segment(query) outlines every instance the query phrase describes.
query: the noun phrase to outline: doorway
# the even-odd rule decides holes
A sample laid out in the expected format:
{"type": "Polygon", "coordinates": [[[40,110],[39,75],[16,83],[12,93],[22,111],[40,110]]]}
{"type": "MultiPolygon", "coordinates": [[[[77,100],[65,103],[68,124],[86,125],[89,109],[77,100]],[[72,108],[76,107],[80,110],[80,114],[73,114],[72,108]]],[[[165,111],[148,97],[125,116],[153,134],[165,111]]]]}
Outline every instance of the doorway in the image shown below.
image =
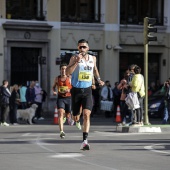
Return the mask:
{"type": "Polygon", "coordinates": [[[20,84],[25,83],[23,84],[29,85],[29,82],[33,80],[38,80],[39,76],[39,63],[38,61],[40,54],[41,49],[39,48],[29,48],[15,47],[11,47],[11,85],[16,84],[20,84]]]}
{"type": "MultiPolygon", "coordinates": [[[[144,74],[144,54],[142,53],[120,53],[120,57],[119,68],[120,68],[119,77],[120,81],[123,77],[123,73],[127,70],[129,65],[134,64],[139,65],[137,66],[141,67],[141,74],[145,75],[144,74]]],[[[160,64],[159,66],[161,56],[160,54],[150,53],[148,55],[148,84],[150,85],[151,82],[155,82],[155,83],[160,80],[160,74],[159,69],[160,71],[160,64]]]]}

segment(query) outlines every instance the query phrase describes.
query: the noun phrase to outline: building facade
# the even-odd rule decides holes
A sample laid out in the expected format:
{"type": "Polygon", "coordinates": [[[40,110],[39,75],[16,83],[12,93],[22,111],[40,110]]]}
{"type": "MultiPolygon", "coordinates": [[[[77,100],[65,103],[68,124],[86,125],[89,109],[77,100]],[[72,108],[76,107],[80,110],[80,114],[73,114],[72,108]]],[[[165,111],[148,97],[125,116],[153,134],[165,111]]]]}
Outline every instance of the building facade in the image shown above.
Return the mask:
{"type": "Polygon", "coordinates": [[[170,8],[170,1],[166,0],[147,0],[142,1],[120,0],[74,0],[70,1],[66,0],[32,0],[28,1],[24,0],[0,0],[0,83],[4,79],[8,79],[11,85],[15,83],[19,84],[24,82],[28,85],[31,80],[36,80],[40,81],[42,88],[46,90],[48,94],[48,99],[45,106],[49,110],[53,110],[56,97],[52,95],[51,89],[54,79],[59,74],[59,65],[61,61],[68,62],[72,54],[77,51],[77,44],[78,40],[84,38],[88,40],[90,48],[90,53],[97,56],[97,62],[102,80],[109,80],[113,87],[114,83],[122,78],[123,72],[127,69],[130,64],[137,64],[144,70],[144,64],[143,23],[143,17],[157,17],[157,25],[158,31],[156,34],[158,40],[149,44],[149,55],[148,62],[149,66],[148,71],[149,83],[153,81],[163,83],[170,75],[170,13],[168,12],[170,8]]]}

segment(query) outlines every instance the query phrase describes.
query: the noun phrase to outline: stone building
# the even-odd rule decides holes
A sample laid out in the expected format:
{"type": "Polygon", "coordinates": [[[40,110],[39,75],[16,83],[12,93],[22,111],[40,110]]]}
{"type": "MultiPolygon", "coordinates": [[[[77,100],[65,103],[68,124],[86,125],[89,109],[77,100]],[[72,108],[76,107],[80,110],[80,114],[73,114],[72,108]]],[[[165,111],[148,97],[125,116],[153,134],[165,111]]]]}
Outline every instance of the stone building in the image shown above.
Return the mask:
{"type": "Polygon", "coordinates": [[[62,61],[68,62],[71,55],[77,51],[77,41],[82,38],[88,39],[90,47],[90,53],[97,57],[97,63],[101,76],[104,81],[109,79],[113,87],[114,83],[122,78],[123,72],[127,69],[130,64],[138,64],[142,69],[142,74],[144,69],[143,21],[146,16],[157,19],[156,25],[158,29],[156,35],[158,40],[149,44],[149,55],[148,59],[149,69],[148,77],[149,83],[153,81],[163,83],[170,75],[170,15],[169,11],[170,7],[170,1],[166,0],[89,0],[28,0],[0,0],[0,83],[4,79],[8,79],[11,85],[15,83],[19,84],[24,82],[28,84],[32,80],[39,80],[43,89],[47,90],[48,96],[48,102],[46,102],[46,108],[53,111],[55,98],[51,92],[51,88],[54,79],[59,73],[59,63],[62,61]]]}

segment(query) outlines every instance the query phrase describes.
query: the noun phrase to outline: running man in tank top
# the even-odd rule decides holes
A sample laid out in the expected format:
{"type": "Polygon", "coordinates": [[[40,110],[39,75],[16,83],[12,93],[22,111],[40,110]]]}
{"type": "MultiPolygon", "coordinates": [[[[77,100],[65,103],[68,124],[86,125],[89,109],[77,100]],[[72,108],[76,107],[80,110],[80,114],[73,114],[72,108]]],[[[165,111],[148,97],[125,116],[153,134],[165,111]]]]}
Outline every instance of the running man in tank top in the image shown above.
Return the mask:
{"type": "Polygon", "coordinates": [[[94,75],[100,85],[104,85],[104,81],[101,81],[100,76],[98,70],[96,66],[96,57],[88,54],[89,47],[88,43],[89,42],[84,39],[82,39],[78,41],[78,46],[79,54],[77,54],[71,57],[70,62],[66,70],[66,71],[68,75],[72,75],[72,81],[71,79],[72,85],[71,95],[72,97],[72,108],[74,120],[76,122],[76,126],[80,129],[81,129],[80,120],[80,107],[82,107],[83,119],[83,142],[81,145],[80,149],[83,150],[88,150],[90,149],[90,145],[88,143],[87,139],[90,127],[90,116],[92,109],[92,102],[93,104],[92,97],[92,80],[94,75]]]}
{"type": "Polygon", "coordinates": [[[54,83],[52,88],[53,94],[53,95],[57,95],[57,92],[58,91],[57,105],[59,117],[59,122],[60,136],[61,138],[65,138],[65,134],[63,129],[63,125],[65,122],[67,117],[68,123],[69,125],[73,125],[74,123],[74,122],[71,117],[71,95],[70,91],[72,87],[71,84],[71,77],[66,75],[66,71],[67,65],[68,64],[64,63],[60,65],[60,74],[59,76],[55,78],[54,83]],[[57,89],[57,91],[55,90],[57,89]]]}

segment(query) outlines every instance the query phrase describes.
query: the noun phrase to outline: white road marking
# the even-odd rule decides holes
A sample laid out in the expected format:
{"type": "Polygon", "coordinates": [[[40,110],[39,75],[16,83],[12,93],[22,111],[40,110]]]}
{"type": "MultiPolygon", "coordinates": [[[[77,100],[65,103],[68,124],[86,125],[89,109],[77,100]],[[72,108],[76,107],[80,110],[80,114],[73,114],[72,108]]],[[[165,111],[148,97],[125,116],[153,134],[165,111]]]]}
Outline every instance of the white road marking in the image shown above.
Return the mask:
{"type": "MultiPolygon", "coordinates": [[[[87,164],[90,165],[97,167],[98,167],[110,170],[118,170],[113,168],[112,168],[102,165],[92,163],[87,161],[83,161],[82,159],[78,159],[81,157],[86,156],[80,153],[68,153],[64,154],[56,153],[54,150],[50,149],[49,148],[44,146],[44,145],[48,145],[46,142],[46,144],[40,140],[44,137],[40,136],[43,134],[36,134],[38,135],[34,135],[37,136],[36,140],[36,144],[43,149],[49,152],[54,153],[56,154],[54,155],[52,155],[48,157],[55,158],[67,158],[74,159],[76,161],[81,162],[87,165],[87,164]]],[[[31,135],[33,134],[28,134],[27,132],[27,136],[31,135]]],[[[61,145],[59,144],[54,144],[57,145],[61,145]]],[[[55,135],[53,134],[52,134],[50,135],[55,135]]],[[[50,143],[49,145],[51,145],[50,143]]]]}
{"type": "Polygon", "coordinates": [[[21,136],[30,136],[31,133],[26,133],[21,136]]]}
{"type": "Polygon", "coordinates": [[[145,135],[156,134],[154,133],[149,133],[143,134],[145,133],[129,133],[115,132],[103,132],[99,131],[95,131],[93,132],[101,135],[104,136],[123,136],[130,135],[128,136],[132,135],[130,136],[136,135],[134,136],[139,135],[143,135],[141,134],[145,135]]]}
{"type": "Polygon", "coordinates": [[[40,135],[41,135],[40,133],[37,137],[36,142],[37,145],[43,149],[47,150],[47,151],[55,153],[53,152],[55,151],[44,146],[40,139],[40,135]]]}
{"type": "Polygon", "coordinates": [[[78,153],[69,153],[65,154],[58,154],[50,156],[52,158],[71,158],[82,157],[85,155],[78,153]]]}
{"type": "Polygon", "coordinates": [[[162,146],[162,148],[164,148],[166,147],[162,145],[164,144],[153,144],[155,145],[146,146],[143,148],[149,150],[153,152],[161,153],[166,154],[170,154],[170,152],[166,151],[162,151],[152,148],[155,146],[162,146]]]}

